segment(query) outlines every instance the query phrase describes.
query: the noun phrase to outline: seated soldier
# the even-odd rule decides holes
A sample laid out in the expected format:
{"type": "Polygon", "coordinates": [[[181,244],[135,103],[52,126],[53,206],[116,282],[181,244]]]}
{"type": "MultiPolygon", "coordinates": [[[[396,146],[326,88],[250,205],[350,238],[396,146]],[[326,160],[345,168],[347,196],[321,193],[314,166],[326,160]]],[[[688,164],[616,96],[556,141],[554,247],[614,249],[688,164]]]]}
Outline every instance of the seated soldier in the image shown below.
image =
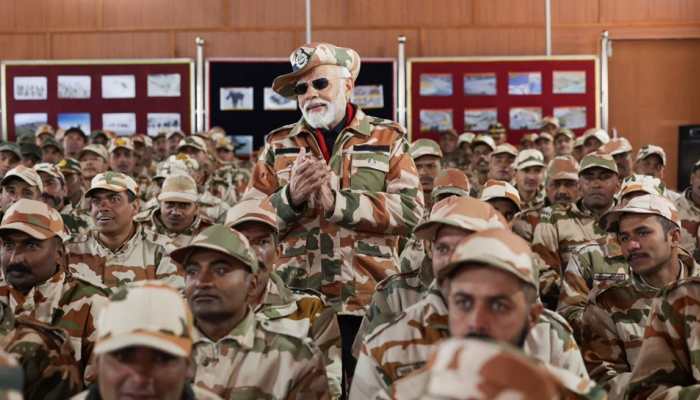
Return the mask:
{"type": "Polygon", "coordinates": [[[44,189],[40,176],[32,169],[19,165],[6,173],[0,182],[0,211],[4,212],[20,199],[40,200],[44,189]]]}
{"type": "Polygon", "coordinates": [[[20,149],[18,145],[14,143],[3,143],[0,147],[0,178],[4,177],[7,173],[9,171],[19,165],[21,160],[22,155],[20,149]]]}
{"type": "Polygon", "coordinates": [[[39,163],[33,168],[41,178],[43,189],[41,196],[44,203],[60,212],[65,226],[71,235],[78,235],[87,233],[88,230],[94,228],[91,217],[84,210],[78,209],[73,209],[69,202],[66,206],[67,201],[66,194],[67,183],[62,172],[59,169],[57,165],[46,163],[39,163]]]}

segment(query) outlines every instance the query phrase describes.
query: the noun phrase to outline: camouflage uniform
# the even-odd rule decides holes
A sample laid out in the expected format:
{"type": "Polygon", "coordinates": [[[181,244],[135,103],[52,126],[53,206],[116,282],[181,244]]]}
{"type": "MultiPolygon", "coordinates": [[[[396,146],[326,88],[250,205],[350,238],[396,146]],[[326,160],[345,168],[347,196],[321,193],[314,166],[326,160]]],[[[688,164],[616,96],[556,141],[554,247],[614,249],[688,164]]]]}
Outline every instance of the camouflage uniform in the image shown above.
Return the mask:
{"type": "Polygon", "coordinates": [[[234,165],[228,164],[230,165],[223,165],[214,172],[205,185],[205,190],[209,192],[211,187],[218,178],[227,190],[219,196],[223,200],[230,206],[234,205],[241,199],[250,180],[251,174],[249,170],[239,168],[234,165]]]}
{"type": "Polygon", "coordinates": [[[700,209],[691,198],[692,188],[688,188],[681,194],[675,204],[681,216],[681,246],[694,255],[698,242],[698,228],[700,225],[700,209]]]}
{"type": "MultiPolygon", "coordinates": [[[[478,171],[474,170],[470,177],[470,196],[476,198],[480,198],[482,186],[486,181],[488,176],[480,176],[478,171]]],[[[472,150],[477,144],[484,144],[489,147],[490,147],[492,151],[496,149],[496,145],[493,139],[490,135],[480,134],[475,137],[471,143],[472,150]]]]}

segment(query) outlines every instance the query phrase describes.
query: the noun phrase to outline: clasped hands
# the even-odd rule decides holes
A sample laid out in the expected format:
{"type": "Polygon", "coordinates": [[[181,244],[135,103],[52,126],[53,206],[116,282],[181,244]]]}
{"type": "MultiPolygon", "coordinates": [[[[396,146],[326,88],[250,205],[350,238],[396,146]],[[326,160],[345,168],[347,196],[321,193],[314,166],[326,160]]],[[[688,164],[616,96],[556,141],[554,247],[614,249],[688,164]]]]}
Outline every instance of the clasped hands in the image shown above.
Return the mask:
{"type": "Polygon", "coordinates": [[[324,160],[316,159],[311,153],[306,153],[306,149],[302,147],[301,151],[292,166],[289,184],[289,193],[292,206],[297,209],[301,208],[304,203],[308,202],[308,206],[313,209],[316,205],[320,205],[325,214],[330,214],[334,208],[335,200],[335,195],[330,183],[331,176],[331,172],[324,160]]]}

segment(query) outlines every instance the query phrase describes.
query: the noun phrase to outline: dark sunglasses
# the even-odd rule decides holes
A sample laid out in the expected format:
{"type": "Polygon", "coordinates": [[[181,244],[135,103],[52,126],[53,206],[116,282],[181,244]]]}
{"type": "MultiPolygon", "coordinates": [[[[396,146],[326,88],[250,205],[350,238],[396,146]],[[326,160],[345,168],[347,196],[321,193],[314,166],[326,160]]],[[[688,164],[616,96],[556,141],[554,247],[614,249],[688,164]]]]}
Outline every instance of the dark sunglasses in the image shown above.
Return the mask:
{"type": "MultiPolygon", "coordinates": [[[[314,89],[318,91],[325,89],[330,83],[328,79],[324,77],[325,78],[319,78],[312,81],[311,80],[311,84],[314,89]]],[[[294,90],[295,95],[302,95],[307,92],[309,85],[308,81],[307,82],[299,83],[295,85],[294,90]]]]}

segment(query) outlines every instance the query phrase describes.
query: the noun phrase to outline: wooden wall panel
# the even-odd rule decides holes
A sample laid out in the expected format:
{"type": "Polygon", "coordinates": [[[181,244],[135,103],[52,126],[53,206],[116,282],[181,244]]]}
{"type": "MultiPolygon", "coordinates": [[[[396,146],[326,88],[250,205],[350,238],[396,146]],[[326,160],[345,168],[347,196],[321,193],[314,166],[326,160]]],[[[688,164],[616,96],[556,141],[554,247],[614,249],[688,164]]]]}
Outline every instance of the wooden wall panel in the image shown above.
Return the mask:
{"type": "MultiPolygon", "coordinates": [[[[160,29],[164,28],[173,29],[210,28],[223,27],[226,23],[226,0],[200,0],[194,1],[186,0],[103,0],[104,26],[111,29],[160,29]]],[[[252,5],[257,2],[248,2],[252,5]]]]}
{"type": "Polygon", "coordinates": [[[163,33],[134,32],[132,33],[94,33],[90,34],[80,33],[67,33],[54,35],[51,42],[52,50],[52,58],[59,59],[104,58],[146,58],[173,57],[170,35],[163,33]],[[80,42],[80,46],[75,45],[80,42]]]}
{"type": "Polygon", "coordinates": [[[545,36],[544,29],[526,28],[492,29],[486,28],[478,29],[426,29],[421,32],[420,52],[421,56],[484,56],[507,55],[544,55],[545,49],[545,36]]]}
{"type": "Polygon", "coordinates": [[[521,25],[533,25],[544,26],[545,20],[545,10],[544,1],[540,0],[475,0],[475,16],[474,20],[476,25],[498,26],[521,25]]]}
{"type": "Polygon", "coordinates": [[[577,25],[584,24],[594,24],[598,23],[599,13],[599,1],[565,0],[554,0],[552,3],[552,22],[553,26],[560,25],[569,25],[573,24],[577,25]]]}
{"type": "MultiPolygon", "coordinates": [[[[397,57],[398,44],[397,40],[398,36],[403,34],[407,37],[406,54],[412,54],[419,51],[419,43],[417,31],[405,29],[401,30],[391,30],[367,29],[365,30],[323,30],[315,31],[313,40],[330,42],[336,44],[353,48],[357,50],[361,56],[368,57],[383,57],[388,56],[397,57]]],[[[294,47],[290,47],[284,54],[285,57],[289,55],[294,47]]],[[[302,34],[302,41],[304,37],[302,34]]]]}
{"type": "Polygon", "coordinates": [[[228,32],[186,32],[178,33],[175,38],[175,56],[195,58],[196,53],[195,38],[200,35],[205,41],[205,53],[207,57],[287,57],[295,47],[303,41],[304,34],[300,31],[250,31],[228,32]]]}
{"type": "Polygon", "coordinates": [[[231,27],[238,28],[264,30],[286,28],[305,29],[305,0],[287,0],[283,1],[275,0],[256,0],[252,2],[244,0],[232,0],[227,3],[229,3],[230,13],[228,23],[231,27]]]}
{"type": "Polygon", "coordinates": [[[102,10],[102,0],[65,0],[61,1],[45,0],[42,8],[44,10],[46,25],[49,29],[64,30],[94,30],[100,28],[99,23],[102,10]]]}
{"type": "Polygon", "coordinates": [[[624,23],[635,22],[650,24],[661,22],[685,22],[700,21],[700,2],[693,0],[600,0],[600,18],[602,22],[624,23]]]}
{"type": "Polygon", "coordinates": [[[600,28],[581,25],[582,26],[559,27],[553,27],[552,38],[552,51],[554,55],[581,54],[599,54],[600,50],[599,44],[601,32],[600,28]]]}
{"type": "Polygon", "coordinates": [[[49,58],[47,40],[45,35],[33,34],[0,34],[0,59],[4,60],[23,59],[42,59],[49,58]]]}

